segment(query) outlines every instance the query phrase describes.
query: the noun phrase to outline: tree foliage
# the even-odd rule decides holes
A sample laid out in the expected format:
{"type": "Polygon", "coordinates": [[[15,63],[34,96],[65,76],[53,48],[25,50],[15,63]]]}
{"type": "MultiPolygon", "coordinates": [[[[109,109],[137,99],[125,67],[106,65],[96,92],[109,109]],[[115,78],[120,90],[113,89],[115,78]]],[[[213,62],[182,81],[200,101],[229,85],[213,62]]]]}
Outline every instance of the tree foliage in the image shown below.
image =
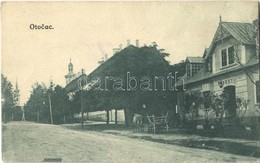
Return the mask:
{"type": "Polygon", "coordinates": [[[224,92],[220,93],[222,94],[217,94],[213,92],[209,91],[210,92],[204,92],[206,93],[203,98],[198,95],[194,94],[190,94],[185,96],[185,108],[183,113],[185,118],[184,121],[187,120],[188,122],[195,123],[194,120],[196,120],[196,116],[198,113],[198,109],[200,109],[204,108],[205,114],[205,122],[204,127],[210,127],[209,124],[209,119],[213,119],[211,118],[213,117],[209,118],[209,114],[213,114],[215,126],[217,129],[222,128],[224,127],[223,122],[224,118],[228,118],[230,123],[232,123],[237,126],[241,127],[242,125],[243,120],[246,113],[249,101],[239,97],[236,97],[236,99],[229,99],[227,98],[227,94],[224,92]],[[230,107],[231,106],[227,107],[227,105],[231,105],[229,100],[235,100],[235,105],[230,107]]]}
{"type": "Polygon", "coordinates": [[[50,123],[50,115],[51,117],[50,111],[51,111],[52,111],[53,121],[54,124],[67,123],[66,119],[71,113],[69,107],[70,109],[70,104],[68,98],[68,97],[65,91],[61,86],[57,85],[55,86],[51,81],[49,87],[47,88],[44,83],[40,84],[37,81],[32,87],[31,95],[30,95],[29,99],[26,104],[25,109],[26,120],[34,121],[42,123],[50,123]],[[52,109],[50,110],[50,104],[52,109]]]}
{"type": "MultiPolygon", "coordinates": [[[[127,118],[131,123],[133,113],[137,113],[145,115],[148,114],[160,115],[164,112],[165,113],[169,109],[173,108],[175,96],[176,94],[171,91],[165,91],[161,90],[162,82],[158,80],[158,90],[154,90],[154,86],[152,83],[153,90],[149,91],[143,91],[138,88],[136,90],[126,91],[119,91],[112,89],[114,81],[109,80],[106,85],[108,90],[91,90],[86,93],[84,91],[84,107],[86,111],[109,110],[117,108],[118,109],[125,109],[129,110],[129,117],[127,118]],[[147,108],[142,108],[143,104],[145,104],[147,108]]],[[[137,48],[133,46],[130,46],[120,52],[116,54],[111,58],[102,64],[88,76],[89,81],[90,80],[96,77],[102,78],[102,85],[104,85],[104,78],[110,76],[115,77],[119,77],[125,79],[123,82],[124,85],[123,88],[126,89],[126,76],[128,72],[133,76],[137,78],[140,86],[140,79],[145,76],[151,77],[151,81],[153,84],[155,76],[161,76],[166,78],[169,74],[170,70],[170,66],[168,62],[164,59],[165,56],[161,54],[165,51],[157,49],[157,43],[152,46],[148,47],[137,48]]]]}
{"type": "Polygon", "coordinates": [[[66,117],[70,115],[71,114],[70,109],[70,104],[68,98],[68,97],[65,91],[60,85],[56,85],[54,88],[51,98],[52,102],[52,107],[54,123],[65,123],[67,122],[66,117]]]}
{"type": "Polygon", "coordinates": [[[8,81],[6,77],[2,74],[1,75],[1,93],[2,97],[1,101],[2,115],[2,120],[6,122],[12,119],[12,115],[15,107],[15,103],[14,96],[13,87],[10,81],[8,81]]]}
{"type": "Polygon", "coordinates": [[[40,84],[37,82],[32,85],[32,89],[31,94],[25,106],[25,115],[26,120],[29,120],[39,122],[48,123],[49,119],[48,112],[48,100],[46,95],[47,89],[44,83],[40,84]]]}

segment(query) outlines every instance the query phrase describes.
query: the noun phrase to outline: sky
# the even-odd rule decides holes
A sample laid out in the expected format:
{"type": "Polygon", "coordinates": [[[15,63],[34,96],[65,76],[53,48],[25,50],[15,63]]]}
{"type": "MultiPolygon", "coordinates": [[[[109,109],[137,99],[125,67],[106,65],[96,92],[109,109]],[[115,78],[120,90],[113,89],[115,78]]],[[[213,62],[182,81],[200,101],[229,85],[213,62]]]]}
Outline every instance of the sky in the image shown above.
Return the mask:
{"type": "Polygon", "coordinates": [[[251,22],[257,18],[257,1],[243,2],[235,1],[237,2],[6,2],[2,3],[2,32],[1,71],[14,86],[17,79],[21,96],[21,104],[26,103],[30,94],[32,84],[36,82],[48,84],[51,78],[55,84],[65,86],[65,77],[68,71],[68,64],[71,58],[74,68],[74,73],[79,72],[83,67],[88,75],[91,72],[98,66],[98,62],[106,53],[110,58],[113,53],[113,48],[118,48],[119,44],[122,44],[124,49],[129,38],[131,44],[135,45],[135,40],[138,39],[140,46],[149,45],[154,41],[171,56],[166,59],[173,63],[177,63],[189,56],[202,56],[205,48],[209,46],[213,38],[219,23],[219,17],[222,16],[222,21],[237,22],[251,22]],[[51,25],[55,29],[49,30],[30,30],[30,24],[42,25],[51,25]]]}

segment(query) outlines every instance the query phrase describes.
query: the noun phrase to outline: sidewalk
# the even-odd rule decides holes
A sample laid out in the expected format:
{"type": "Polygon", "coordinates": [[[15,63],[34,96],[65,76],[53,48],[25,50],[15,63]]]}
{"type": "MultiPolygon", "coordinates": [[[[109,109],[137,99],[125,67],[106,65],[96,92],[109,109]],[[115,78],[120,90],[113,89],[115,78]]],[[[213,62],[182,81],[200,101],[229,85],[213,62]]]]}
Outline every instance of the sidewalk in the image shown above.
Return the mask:
{"type": "MultiPolygon", "coordinates": [[[[202,149],[218,151],[227,153],[240,155],[258,158],[260,158],[260,139],[240,138],[236,138],[222,137],[220,136],[226,134],[216,135],[205,136],[204,130],[198,130],[193,133],[190,133],[183,129],[172,129],[167,133],[154,134],[145,132],[139,133],[134,133],[134,129],[130,127],[127,127],[122,124],[117,125],[113,124],[107,125],[104,123],[87,122],[84,127],[83,131],[88,131],[88,130],[101,132],[103,133],[121,136],[155,142],[180,146],[185,146],[183,147],[202,149]]],[[[70,125],[63,125],[67,128],[78,130],[82,130],[79,125],[74,125],[74,128],[70,125]]],[[[237,134],[236,132],[232,135],[237,134]]],[[[233,132],[232,130],[228,132],[233,132]]]]}

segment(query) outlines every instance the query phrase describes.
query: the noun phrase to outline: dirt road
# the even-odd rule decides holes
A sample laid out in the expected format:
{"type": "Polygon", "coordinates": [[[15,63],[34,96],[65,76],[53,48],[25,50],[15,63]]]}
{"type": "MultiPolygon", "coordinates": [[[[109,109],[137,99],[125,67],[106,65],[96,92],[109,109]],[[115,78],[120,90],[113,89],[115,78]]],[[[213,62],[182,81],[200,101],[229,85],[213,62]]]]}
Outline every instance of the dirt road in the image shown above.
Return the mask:
{"type": "Polygon", "coordinates": [[[3,125],[3,161],[28,162],[39,162],[48,157],[58,157],[62,158],[62,162],[77,162],[81,161],[88,162],[165,162],[181,162],[185,161],[187,162],[230,161],[257,161],[255,158],[230,154],[219,152],[200,149],[195,149],[147,141],[135,139],[92,131],[77,131],[68,129],[61,126],[43,124],[39,124],[27,122],[12,122],[3,125]]]}

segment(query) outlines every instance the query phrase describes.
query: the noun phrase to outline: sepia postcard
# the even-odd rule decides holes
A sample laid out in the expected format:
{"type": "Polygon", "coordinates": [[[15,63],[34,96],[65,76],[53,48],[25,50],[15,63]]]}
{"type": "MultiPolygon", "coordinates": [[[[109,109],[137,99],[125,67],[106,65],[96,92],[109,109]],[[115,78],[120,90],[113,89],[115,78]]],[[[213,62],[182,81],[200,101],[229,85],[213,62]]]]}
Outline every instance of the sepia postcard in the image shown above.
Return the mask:
{"type": "Polygon", "coordinates": [[[170,162],[260,162],[260,97],[259,64],[259,1],[233,1],[228,1],[58,1],[2,1],[1,6],[1,126],[2,150],[2,162],[170,162]]]}

